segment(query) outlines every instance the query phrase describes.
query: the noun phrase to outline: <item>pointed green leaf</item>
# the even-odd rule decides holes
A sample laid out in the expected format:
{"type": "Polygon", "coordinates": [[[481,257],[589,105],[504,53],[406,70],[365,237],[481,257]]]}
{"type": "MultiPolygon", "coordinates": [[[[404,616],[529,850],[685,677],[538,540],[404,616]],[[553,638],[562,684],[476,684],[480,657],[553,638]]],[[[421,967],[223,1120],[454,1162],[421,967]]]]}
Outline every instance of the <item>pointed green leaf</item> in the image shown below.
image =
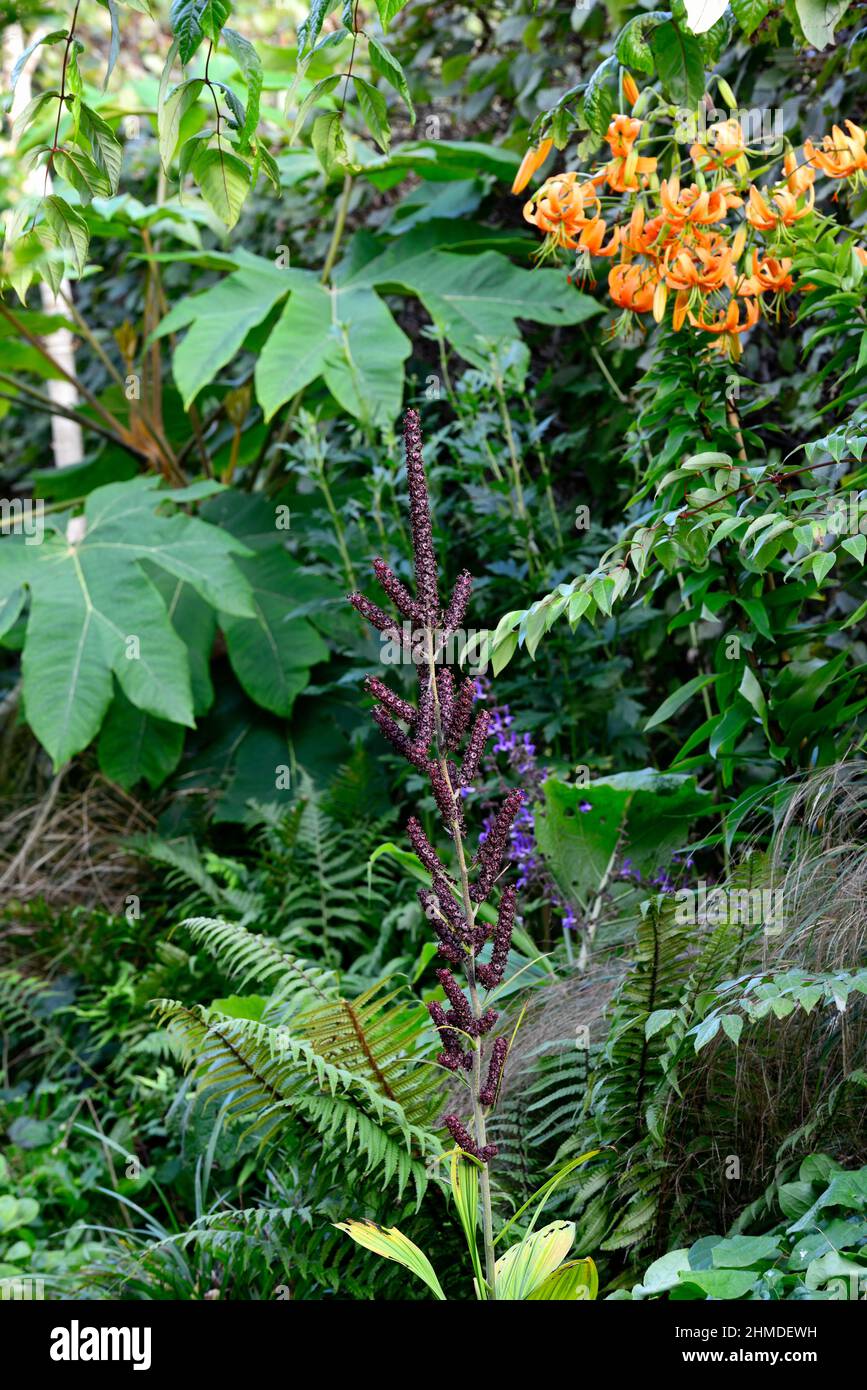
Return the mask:
{"type": "Polygon", "coordinates": [[[687,682],[665,700],[661,704],[645,723],[644,730],[646,732],[665,722],[697,693],[704,688],[719,679],[718,674],[706,674],[694,678],[687,682]]]}
{"type": "Polygon", "coordinates": [[[206,201],[230,230],[235,226],[251,186],[250,169],[242,159],[221,149],[199,147],[192,161],[191,171],[206,201]]]}
{"type": "Polygon", "coordinates": [[[374,37],[369,38],[369,59],[372,69],[385,79],[401,96],[408,109],[410,121],[414,124],[416,119],[415,112],[407,80],[402,67],[395,57],[374,37]]]}
{"type": "Polygon", "coordinates": [[[359,77],[353,77],[354,89],[365,122],[371,134],[384,153],[388,153],[391,132],[385,98],[379,90],[359,77]]]}
{"type": "Polygon", "coordinates": [[[230,14],[231,6],[228,0],[172,0],[170,11],[171,32],[179,40],[179,52],[181,63],[185,65],[190,61],[204,39],[216,42],[230,14]]]}
{"type": "Polygon", "coordinates": [[[397,1262],[421,1279],[440,1301],[445,1301],[445,1296],[429,1260],[419,1248],[396,1228],[382,1228],[369,1221],[348,1220],[341,1223],[334,1223],[337,1229],[342,1230],[360,1245],[383,1257],[397,1262]]]}
{"type": "Polygon", "coordinates": [[[244,148],[258,126],[263,78],[262,62],[253,44],[248,40],[231,28],[225,28],[222,33],[222,41],[237,64],[245,83],[247,94],[245,119],[240,130],[241,142],[244,148]]]}
{"type": "Polygon", "coordinates": [[[71,255],[74,268],[78,277],[82,276],[86,267],[89,247],[89,228],[82,215],[57,195],[51,195],[44,200],[44,211],[46,220],[54,233],[58,246],[71,255]]]}

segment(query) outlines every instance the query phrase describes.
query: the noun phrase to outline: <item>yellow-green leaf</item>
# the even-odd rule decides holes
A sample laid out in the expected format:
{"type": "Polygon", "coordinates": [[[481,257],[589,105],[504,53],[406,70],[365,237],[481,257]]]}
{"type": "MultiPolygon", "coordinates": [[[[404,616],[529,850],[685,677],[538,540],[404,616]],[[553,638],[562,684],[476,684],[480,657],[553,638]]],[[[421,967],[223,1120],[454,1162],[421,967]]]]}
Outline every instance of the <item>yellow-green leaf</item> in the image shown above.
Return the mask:
{"type": "Polygon", "coordinates": [[[205,200],[230,230],[237,223],[240,212],[251,186],[250,170],[243,160],[221,149],[201,148],[193,158],[191,170],[205,200]]]}
{"type": "Polygon", "coordinates": [[[597,1297],[598,1287],[598,1272],[592,1258],[564,1263],[527,1296],[530,1301],[574,1301],[593,1300],[597,1297]]]}
{"type": "Polygon", "coordinates": [[[525,1300],[561,1265],[572,1246],[575,1233],[574,1222],[555,1221],[512,1246],[496,1262],[496,1295],[499,1300],[525,1300]]]}
{"type": "Polygon", "coordinates": [[[450,1176],[452,1193],[471,1256],[478,1289],[486,1290],[478,1251],[477,1234],[479,1190],[479,1168],[475,1160],[467,1159],[456,1148],[451,1154],[450,1176]]]}
{"type": "Polygon", "coordinates": [[[334,1223],[337,1229],[342,1230],[360,1245],[385,1258],[396,1261],[418,1277],[430,1288],[438,1300],[445,1301],[445,1296],[430,1262],[421,1250],[396,1228],[383,1228],[370,1221],[348,1220],[342,1223],[334,1223]]]}

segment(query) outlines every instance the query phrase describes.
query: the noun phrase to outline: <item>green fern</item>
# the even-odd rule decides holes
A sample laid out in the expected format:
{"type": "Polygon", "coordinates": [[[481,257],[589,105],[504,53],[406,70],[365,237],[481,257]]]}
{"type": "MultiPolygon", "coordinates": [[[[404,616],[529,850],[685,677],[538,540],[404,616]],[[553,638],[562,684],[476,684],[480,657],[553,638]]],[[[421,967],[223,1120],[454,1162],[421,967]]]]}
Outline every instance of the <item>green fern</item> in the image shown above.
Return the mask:
{"type": "Polygon", "coordinates": [[[253,850],[244,862],[201,851],[192,839],[165,840],[157,836],[138,837],[133,843],[146,858],[168,871],[163,879],[167,889],[178,896],[182,916],[217,915],[251,928],[262,927],[294,949],[314,952],[336,966],[378,937],[380,925],[389,909],[390,872],[385,864],[376,866],[369,882],[367,864],[371,849],[381,840],[386,822],[370,819],[360,798],[359,768],[353,762],[341,769],[325,794],[317,790],[306,773],[301,775],[297,799],[291,807],[251,802],[247,822],[253,850]]]}
{"type": "Polygon", "coordinates": [[[228,922],[195,919],[185,925],[195,941],[209,951],[228,974],[269,985],[272,992],[262,1020],[230,1018],[214,1010],[163,999],[154,1004],[161,1021],[179,1038],[200,1090],[224,1106],[264,1143],[277,1137],[289,1114],[306,1122],[326,1145],[340,1145],[344,1164],[361,1160],[360,1172],[367,1176],[375,1171],[386,1182],[396,1181],[399,1195],[412,1179],[419,1201],[428,1181],[426,1160],[442,1151],[431,1125],[441,1106],[440,1076],[429,1055],[434,1045],[425,1009],[381,981],[353,1000],[342,998],[334,974],[288,955],[275,943],[228,922]]]}
{"type": "Polygon", "coordinates": [[[44,1038],[50,1029],[41,1007],[52,988],[47,981],[34,977],[25,976],[10,968],[0,970],[0,1029],[9,1046],[16,1048],[28,1046],[44,1038]]]}
{"type": "Polygon", "coordinates": [[[743,930],[726,924],[710,931],[679,920],[672,898],[662,895],[643,904],[631,966],[612,1002],[608,1038],[588,1093],[585,1119],[578,1132],[560,1151],[560,1160],[598,1143],[610,1150],[575,1194],[574,1210],[580,1214],[578,1240],[582,1248],[614,1251],[644,1244],[654,1235],[667,1188],[666,1133],[672,1102],[679,1092],[678,1070],[686,1049],[686,1034],[696,1021],[698,1004],[704,993],[737,959],[743,943],[743,930]]]}

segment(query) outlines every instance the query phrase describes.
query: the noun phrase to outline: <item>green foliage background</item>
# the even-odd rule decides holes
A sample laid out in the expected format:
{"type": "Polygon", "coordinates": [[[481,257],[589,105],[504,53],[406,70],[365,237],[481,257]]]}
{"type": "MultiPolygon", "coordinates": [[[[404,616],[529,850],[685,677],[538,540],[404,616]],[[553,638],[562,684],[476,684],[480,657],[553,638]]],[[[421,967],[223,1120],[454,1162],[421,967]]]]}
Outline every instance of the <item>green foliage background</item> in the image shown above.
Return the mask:
{"type": "MultiPolygon", "coordinates": [[[[45,504],[42,545],[5,520],[0,552],[0,684],[9,820],[2,825],[4,1058],[0,1278],[44,1275],[54,1295],[238,1298],[406,1297],[406,1282],[332,1229],[349,1208],[405,1230],[431,1255],[449,1297],[468,1297],[459,1224],[448,1204],[437,1120],[446,1103],[423,1002],[440,996],[401,826],[420,796],[369,724],[360,680],[380,654],[344,601],[378,555],[410,575],[398,418],[407,403],[422,409],[440,560],[450,579],[466,564],[477,578],[470,623],[488,632],[492,701],[533,746],[536,872],[525,889],[518,956],[504,1000],[556,1020],[556,999],[571,1000],[564,1027],[529,1025],[503,1106],[497,1210],[504,1221],[562,1160],[602,1143],[604,1155],[559,1192],[555,1204],[616,1295],[712,1294],[718,1270],[730,1297],[826,1296],[840,1273],[817,1243],[805,1264],[786,1238],[833,1171],[862,1167],[864,936],[856,920],[865,644],[864,536],[828,532],[829,498],[859,498],[864,485],[864,267],[808,224],[798,224],[797,267],[814,285],[794,322],[759,326],[735,372],[666,330],[610,340],[604,292],[532,261],[536,243],[509,188],[527,144],[551,136],[558,168],[594,159],[629,72],[676,107],[694,105],[720,74],[745,107],[779,112],[793,143],[865,114],[864,34],[855,7],[837,6],[836,31],[814,0],[733,4],[706,35],[691,33],[684,8],[562,3],[301,5],[270,14],[245,2],[81,3],[75,16],[28,6],[6,96],[29,74],[33,99],[4,129],[0,176],[6,215],[0,324],[3,495],[45,504]],[[65,893],[46,871],[21,879],[58,807],[78,808],[108,783],[143,810],[146,834],[112,827],[132,866],[106,890],[65,893]],[[814,1080],[803,1112],[785,1114],[734,1202],[713,1174],[723,1123],[706,1089],[729,1098],[748,1035],[756,1086],[740,1101],[758,1125],[764,1075],[795,1053],[814,1080]],[[781,883],[796,921],[778,955],[722,924],[709,933],[673,924],[669,889],[700,879],[781,883]],[[50,387],[63,373],[45,344],[59,327],[72,328],[83,457],[70,468],[53,467],[50,387]],[[791,874],[815,828],[847,847],[835,891],[824,879],[806,902],[791,874]],[[836,901],[836,950],[810,953],[808,926],[836,901]],[[708,491],[701,519],[677,517],[687,483],[708,491]],[[737,1222],[751,1249],[702,1243],[737,1222]],[[590,1047],[573,1046],[586,1015],[590,1047]]],[[[863,1264],[863,1177],[856,1172],[844,1212],[846,1261],[863,1264]]],[[[487,765],[481,800],[521,777],[505,747],[487,765]]],[[[836,211],[854,229],[864,226],[864,183],[836,211]]]]}

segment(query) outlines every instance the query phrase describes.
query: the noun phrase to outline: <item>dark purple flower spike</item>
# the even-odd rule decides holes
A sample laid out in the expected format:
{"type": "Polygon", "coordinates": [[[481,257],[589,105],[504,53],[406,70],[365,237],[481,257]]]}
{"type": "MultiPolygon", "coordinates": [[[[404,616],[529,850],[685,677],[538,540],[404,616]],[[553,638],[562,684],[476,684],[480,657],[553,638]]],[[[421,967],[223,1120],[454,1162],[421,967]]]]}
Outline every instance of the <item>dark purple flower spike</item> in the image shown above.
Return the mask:
{"type": "MultiPolygon", "coordinates": [[[[496,1024],[497,1012],[483,1006],[478,993],[502,982],[510,951],[517,895],[514,885],[503,889],[495,927],[478,920],[479,909],[502,874],[512,825],[522,806],[523,792],[509,791],[472,858],[465,851],[464,797],[479,771],[489,734],[492,715],[485,709],[477,714],[468,737],[476,691],[475,681],[468,677],[458,685],[444,660],[448,637],[462,625],[473,584],[467,570],[459,575],[448,603],[442,608],[418,413],[410,408],[405,415],[404,434],[416,592],[414,597],[383,559],[373,561],[376,578],[401,615],[415,625],[414,644],[422,634],[424,659],[417,663],[419,689],[415,707],[390,689],[378,676],[368,676],[364,687],[377,703],[372,715],[387,741],[412,767],[427,774],[434,801],[455,853],[456,871],[446,868],[417,818],[410,818],[406,831],[416,856],[431,876],[431,887],[419,891],[419,899],[436,936],[438,952],[450,966],[436,972],[450,1007],[434,1001],[428,1007],[443,1046],[437,1061],[449,1071],[471,1071],[473,1134],[455,1114],[443,1120],[458,1147],[485,1165],[498,1152],[486,1137],[485,1112],[496,1102],[509,1046],[504,1036],[493,1040],[483,1084],[482,1040],[496,1024]],[[493,948],[487,964],[477,959],[493,936],[493,948]],[[462,971],[467,988],[462,987],[452,970],[462,971]]],[[[348,600],[387,640],[401,639],[400,624],[358,592],[348,600]]]]}

